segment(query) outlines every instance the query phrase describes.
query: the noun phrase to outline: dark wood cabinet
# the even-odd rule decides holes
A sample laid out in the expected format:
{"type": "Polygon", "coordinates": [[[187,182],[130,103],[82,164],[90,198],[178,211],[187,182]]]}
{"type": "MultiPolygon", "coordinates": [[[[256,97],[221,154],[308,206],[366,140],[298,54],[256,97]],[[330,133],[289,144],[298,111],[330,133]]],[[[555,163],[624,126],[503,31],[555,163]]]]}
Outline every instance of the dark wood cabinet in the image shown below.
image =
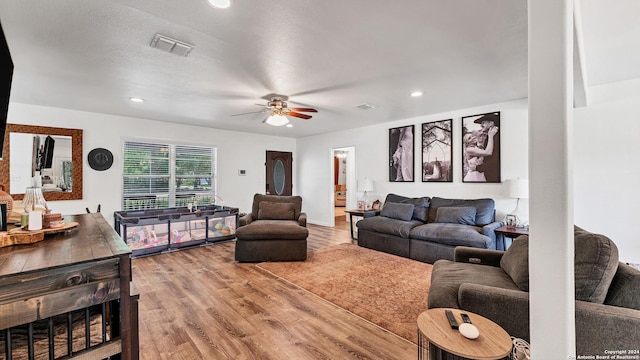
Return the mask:
{"type": "Polygon", "coordinates": [[[12,246],[0,249],[0,350],[1,358],[33,358],[34,354],[49,354],[47,358],[60,358],[85,354],[89,358],[106,358],[114,356],[124,359],[138,359],[138,352],[137,295],[132,287],[130,249],[99,213],[67,216],[63,220],[78,222],[78,228],[66,232],[47,236],[45,240],[35,244],[12,246]]]}

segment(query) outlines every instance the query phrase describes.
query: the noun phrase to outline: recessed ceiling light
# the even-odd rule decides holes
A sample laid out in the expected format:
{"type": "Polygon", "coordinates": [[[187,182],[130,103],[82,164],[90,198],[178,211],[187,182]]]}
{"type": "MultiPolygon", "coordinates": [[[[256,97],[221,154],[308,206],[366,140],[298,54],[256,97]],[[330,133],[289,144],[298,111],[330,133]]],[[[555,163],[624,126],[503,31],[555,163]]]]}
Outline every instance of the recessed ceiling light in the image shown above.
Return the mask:
{"type": "Polygon", "coordinates": [[[415,91],[411,93],[410,96],[415,97],[419,97],[423,95],[423,92],[421,91],[415,91]]]}
{"type": "Polygon", "coordinates": [[[144,99],[135,97],[130,97],[129,100],[133,102],[141,103],[144,102],[144,99]]]}
{"type": "Polygon", "coordinates": [[[286,127],[291,128],[293,127],[293,124],[290,123],[286,125],[286,127]]]}
{"type": "Polygon", "coordinates": [[[218,8],[228,8],[230,5],[230,0],[208,0],[208,3],[212,6],[218,8]]]}

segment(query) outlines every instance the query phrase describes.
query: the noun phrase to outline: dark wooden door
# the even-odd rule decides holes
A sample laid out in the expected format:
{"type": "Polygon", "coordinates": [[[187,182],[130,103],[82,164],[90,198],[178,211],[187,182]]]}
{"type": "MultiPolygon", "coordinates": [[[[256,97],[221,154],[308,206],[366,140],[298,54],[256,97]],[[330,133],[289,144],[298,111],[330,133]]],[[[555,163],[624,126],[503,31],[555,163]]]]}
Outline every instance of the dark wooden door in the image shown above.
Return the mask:
{"type": "Polygon", "coordinates": [[[288,152],[268,151],[266,153],[266,194],[289,196],[292,195],[292,153],[288,152]]]}

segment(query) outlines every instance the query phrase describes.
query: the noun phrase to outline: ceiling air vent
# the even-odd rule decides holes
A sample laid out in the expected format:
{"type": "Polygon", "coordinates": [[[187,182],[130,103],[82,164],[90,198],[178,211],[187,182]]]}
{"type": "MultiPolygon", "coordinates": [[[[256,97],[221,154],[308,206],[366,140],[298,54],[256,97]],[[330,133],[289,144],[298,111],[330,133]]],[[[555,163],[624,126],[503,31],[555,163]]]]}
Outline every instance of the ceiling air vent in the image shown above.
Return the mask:
{"type": "Polygon", "coordinates": [[[190,54],[194,46],[185,42],[174,39],[160,34],[156,34],[153,39],[150,45],[152,47],[178,55],[186,57],[190,54]]]}
{"type": "Polygon", "coordinates": [[[363,104],[356,106],[359,109],[364,110],[368,110],[373,109],[376,107],[367,103],[363,103],[363,104]]]}

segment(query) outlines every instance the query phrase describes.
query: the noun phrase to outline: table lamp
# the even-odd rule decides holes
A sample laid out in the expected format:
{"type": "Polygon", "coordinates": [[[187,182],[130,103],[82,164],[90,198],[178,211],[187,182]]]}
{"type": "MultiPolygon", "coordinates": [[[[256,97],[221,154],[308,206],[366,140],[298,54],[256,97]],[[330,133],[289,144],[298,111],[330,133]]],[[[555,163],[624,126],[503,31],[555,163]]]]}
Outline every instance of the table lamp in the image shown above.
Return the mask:
{"type": "Polygon", "coordinates": [[[370,208],[370,205],[368,200],[368,196],[367,192],[370,192],[374,190],[374,185],[372,180],[365,177],[364,179],[360,180],[358,180],[358,187],[357,185],[358,191],[364,192],[363,199],[365,203],[365,207],[366,209],[370,208]]]}
{"type": "Polygon", "coordinates": [[[509,179],[511,180],[506,180],[508,192],[510,198],[516,198],[516,206],[514,210],[507,214],[507,217],[511,216],[515,218],[515,223],[514,225],[519,227],[527,225],[527,211],[519,207],[519,200],[522,198],[528,198],[528,193],[529,187],[528,180],[524,179],[509,179]]]}

